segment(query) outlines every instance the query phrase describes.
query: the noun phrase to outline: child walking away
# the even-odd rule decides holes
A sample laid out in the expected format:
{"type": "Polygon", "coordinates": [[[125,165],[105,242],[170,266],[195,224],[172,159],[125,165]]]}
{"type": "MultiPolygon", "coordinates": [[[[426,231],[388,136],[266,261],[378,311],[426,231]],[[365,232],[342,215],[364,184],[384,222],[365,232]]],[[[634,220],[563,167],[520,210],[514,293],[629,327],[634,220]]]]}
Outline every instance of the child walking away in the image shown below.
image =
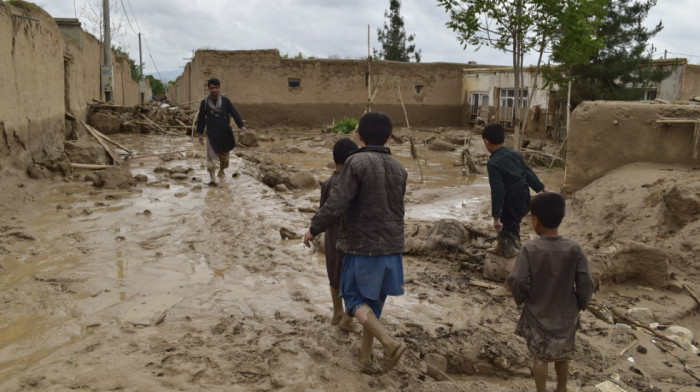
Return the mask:
{"type": "Polygon", "coordinates": [[[574,354],[575,333],[579,326],[579,312],[586,308],[591,298],[594,287],[587,258],[578,242],[564,238],[558,234],[558,228],[565,214],[565,202],[562,195],[552,192],[547,192],[534,197],[531,203],[532,227],[540,237],[526,243],[517,257],[514,267],[507,280],[516,303],[525,303],[515,332],[526,339],[528,348],[534,356],[533,370],[537,391],[542,392],[546,391],[546,382],[549,362],[554,362],[557,375],[557,392],[566,392],[569,364],[574,354]]]}
{"type": "MultiPolygon", "coordinates": [[[[336,244],[338,239],[339,221],[337,220],[326,229],[324,243],[326,264],[329,281],[333,307],[333,316],[331,322],[334,325],[338,325],[338,329],[348,332],[358,332],[353,324],[352,318],[347,315],[344,311],[339,289],[340,285],[340,276],[343,263],[344,253],[336,248],[336,244]]],[[[321,189],[321,193],[320,206],[322,207],[328,199],[332,189],[341,171],[347,158],[359,147],[350,138],[342,138],[335,143],[333,149],[333,157],[335,164],[335,170],[329,179],[324,182],[321,189]]]]}
{"type": "Polygon", "coordinates": [[[521,246],[520,235],[520,222],[528,211],[530,200],[529,187],[538,193],[547,190],[544,185],[526,164],[521,154],[504,146],[505,136],[505,129],[499,124],[493,123],[486,126],[482,132],[482,136],[486,148],[491,155],[487,163],[487,169],[491,191],[492,211],[493,223],[497,233],[498,245],[494,252],[509,260],[506,267],[510,271],[521,246]]]}
{"type": "Polygon", "coordinates": [[[386,373],[396,365],[406,348],[406,344],[392,337],[378,322],[388,295],[398,296],[404,294],[404,279],[402,257],[405,243],[404,234],[404,197],[406,189],[407,173],[399,161],[392,157],[389,148],[383,146],[391,136],[393,127],[390,118],[383,113],[369,112],[361,118],[358,125],[358,134],[365,147],[359,149],[346,160],[328,199],[312,219],[310,227],[304,237],[304,244],[308,246],[313,237],[326,230],[336,219],[341,218],[338,235],[337,248],[345,253],[340,280],[340,289],[348,314],[357,318],[363,328],[361,345],[359,351],[359,361],[363,372],[374,373],[372,348],[375,336],[385,349],[381,369],[386,373]]]}

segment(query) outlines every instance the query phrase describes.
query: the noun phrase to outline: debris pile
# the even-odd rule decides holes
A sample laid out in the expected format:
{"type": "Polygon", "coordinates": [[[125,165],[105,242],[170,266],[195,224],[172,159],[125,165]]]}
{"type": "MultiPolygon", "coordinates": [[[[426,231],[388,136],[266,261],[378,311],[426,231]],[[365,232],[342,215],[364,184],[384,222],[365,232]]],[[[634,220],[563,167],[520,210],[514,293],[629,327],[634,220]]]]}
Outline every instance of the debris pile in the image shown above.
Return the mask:
{"type": "Polygon", "coordinates": [[[135,106],[124,106],[100,103],[90,105],[90,111],[88,115],[88,123],[104,134],[125,133],[149,133],[156,132],[166,134],[190,134],[193,130],[193,125],[197,112],[196,110],[186,110],[177,106],[171,106],[166,103],[151,102],[135,106]]]}

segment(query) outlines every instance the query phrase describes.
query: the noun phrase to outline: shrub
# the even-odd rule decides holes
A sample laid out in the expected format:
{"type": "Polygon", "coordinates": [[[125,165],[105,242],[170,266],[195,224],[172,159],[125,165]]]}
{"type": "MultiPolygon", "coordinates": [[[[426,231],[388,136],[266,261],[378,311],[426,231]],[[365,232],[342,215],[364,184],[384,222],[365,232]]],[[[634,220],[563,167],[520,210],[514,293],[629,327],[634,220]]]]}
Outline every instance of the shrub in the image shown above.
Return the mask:
{"type": "Polygon", "coordinates": [[[334,133],[342,132],[347,134],[353,131],[357,126],[358,122],[356,119],[352,118],[345,117],[334,125],[332,129],[334,133]]]}

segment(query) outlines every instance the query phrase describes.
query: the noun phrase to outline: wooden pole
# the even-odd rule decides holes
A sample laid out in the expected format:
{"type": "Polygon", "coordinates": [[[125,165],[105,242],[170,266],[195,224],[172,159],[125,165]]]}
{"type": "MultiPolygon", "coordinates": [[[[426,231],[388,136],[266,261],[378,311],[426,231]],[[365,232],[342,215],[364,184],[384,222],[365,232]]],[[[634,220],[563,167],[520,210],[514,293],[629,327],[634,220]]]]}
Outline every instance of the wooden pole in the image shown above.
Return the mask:
{"type": "Polygon", "coordinates": [[[422,169],[420,162],[414,142],[414,137],[413,137],[408,118],[406,109],[404,103],[402,99],[401,88],[401,81],[399,80],[396,90],[404,113],[406,125],[409,132],[410,138],[410,150],[412,158],[417,162],[421,179],[422,184],[424,180],[422,169]]]}
{"type": "Polygon", "coordinates": [[[370,26],[368,23],[367,30],[367,85],[368,97],[367,108],[366,112],[370,112],[372,104],[373,97],[372,90],[372,81],[371,62],[372,60],[370,52],[370,26]]]}
{"type": "Polygon", "coordinates": [[[112,165],[90,164],[75,163],[70,163],[71,168],[84,169],[104,169],[109,168],[114,166],[112,165]]]}
{"type": "Polygon", "coordinates": [[[144,115],[140,113],[139,113],[141,116],[142,117],[148,121],[153,125],[159,130],[163,133],[167,134],[171,134],[170,133],[166,131],[160,126],[150,119],[144,115]]]}
{"type": "Polygon", "coordinates": [[[131,150],[130,150],[124,146],[108,137],[97,130],[98,129],[93,128],[92,130],[98,135],[105,140],[111,143],[130,154],[133,154],[131,150]]]}
{"type": "Polygon", "coordinates": [[[102,145],[113,160],[116,165],[121,165],[121,159],[105,142],[98,134],[98,131],[92,127],[81,120],[81,124],[86,128],[91,135],[96,138],[98,142],[102,145]]]}
{"type": "Polygon", "coordinates": [[[566,128],[566,137],[568,137],[570,129],[570,125],[571,97],[571,82],[570,80],[568,84],[567,105],[566,128]]]}

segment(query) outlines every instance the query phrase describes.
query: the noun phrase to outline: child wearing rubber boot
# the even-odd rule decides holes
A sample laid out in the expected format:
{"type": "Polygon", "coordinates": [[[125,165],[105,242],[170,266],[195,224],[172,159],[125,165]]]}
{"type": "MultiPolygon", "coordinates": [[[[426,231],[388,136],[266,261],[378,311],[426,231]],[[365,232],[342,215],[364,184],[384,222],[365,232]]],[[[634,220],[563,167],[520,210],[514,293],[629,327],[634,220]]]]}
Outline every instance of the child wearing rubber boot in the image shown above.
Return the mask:
{"type": "Polygon", "coordinates": [[[497,248],[493,251],[507,260],[507,270],[511,271],[515,257],[521,248],[520,233],[520,223],[523,217],[527,214],[530,201],[530,187],[537,193],[548,191],[535,174],[526,164],[521,154],[504,146],[505,136],[505,129],[499,124],[493,123],[487,125],[482,132],[482,137],[486,148],[491,155],[487,163],[487,168],[491,193],[493,225],[497,233],[497,248]]]}
{"type": "Polygon", "coordinates": [[[526,243],[518,255],[514,267],[507,280],[516,304],[524,303],[522,313],[516,328],[516,334],[526,339],[528,348],[534,357],[533,371],[538,392],[546,392],[546,382],[549,362],[554,362],[557,376],[557,392],[567,392],[569,361],[573,358],[575,346],[575,333],[579,326],[579,312],[586,308],[592,296],[594,286],[587,258],[578,242],[559,236],[558,228],[565,214],[565,202],[562,195],[552,192],[547,192],[534,197],[531,203],[532,227],[540,237],[526,243]]]}
{"type": "Polygon", "coordinates": [[[304,237],[304,243],[308,246],[313,237],[326,230],[336,219],[340,218],[337,248],[345,253],[340,281],[340,291],[345,303],[348,315],[356,317],[363,327],[362,339],[359,351],[359,360],[363,372],[374,373],[372,343],[376,337],[384,348],[382,371],[387,372],[396,365],[406,348],[406,344],[392,337],[379,322],[387,295],[397,296],[404,294],[404,279],[402,257],[405,243],[404,234],[404,197],[406,189],[407,171],[384,145],[390,139],[393,127],[390,118],[385,114],[371,111],[361,118],[358,125],[358,136],[365,147],[360,148],[347,159],[327,201],[312,219],[310,227],[304,237]]]}
{"type": "MultiPolygon", "coordinates": [[[[338,239],[339,221],[335,221],[326,229],[324,241],[326,267],[329,280],[333,307],[333,316],[330,323],[337,325],[340,330],[347,332],[358,332],[355,327],[352,318],[344,312],[342,300],[339,289],[340,285],[340,276],[343,263],[344,253],[336,248],[336,244],[338,239]]],[[[323,183],[321,190],[320,208],[322,207],[328,199],[347,158],[358,148],[357,144],[348,138],[341,138],[333,145],[333,157],[335,165],[335,169],[330,178],[323,183]]]]}

